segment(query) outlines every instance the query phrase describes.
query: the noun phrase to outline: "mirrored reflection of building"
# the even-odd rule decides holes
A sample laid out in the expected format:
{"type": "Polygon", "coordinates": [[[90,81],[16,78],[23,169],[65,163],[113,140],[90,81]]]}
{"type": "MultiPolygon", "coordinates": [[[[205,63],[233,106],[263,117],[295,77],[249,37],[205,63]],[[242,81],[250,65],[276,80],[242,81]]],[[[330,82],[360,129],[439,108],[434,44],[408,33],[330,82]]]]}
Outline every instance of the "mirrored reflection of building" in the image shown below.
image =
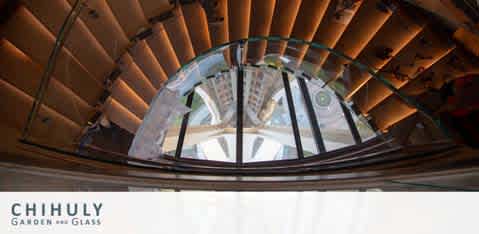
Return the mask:
{"type": "MultiPolygon", "coordinates": [[[[193,95],[180,156],[185,158],[229,162],[237,162],[237,152],[236,147],[242,147],[242,159],[245,163],[254,162],[296,159],[300,157],[293,127],[293,119],[298,129],[298,137],[301,142],[301,157],[309,157],[318,154],[322,151],[331,151],[356,144],[350,125],[347,121],[344,111],[348,112],[347,116],[354,116],[354,128],[358,130],[364,141],[377,135],[367,123],[367,121],[358,117],[346,106],[342,104],[337,95],[319,79],[309,79],[305,76],[297,77],[293,74],[283,72],[273,67],[267,67],[264,63],[260,66],[243,66],[243,99],[242,146],[236,143],[236,127],[238,115],[237,96],[238,89],[237,84],[237,69],[225,70],[207,79],[194,87],[193,95]],[[310,117],[314,117],[321,133],[321,143],[326,149],[319,149],[312,129],[310,117]],[[304,98],[310,99],[314,112],[314,116],[309,116],[304,98]],[[308,90],[307,98],[302,92],[299,81],[303,82],[308,90]],[[294,111],[289,110],[288,95],[290,95],[294,111]],[[289,86],[286,93],[285,84],[289,86]]],[[[176,154],[179,131],[175,130],[168,134],[163,151],[172,156],[176,154]]],[[[176,127],[171,129],[178,129],[178,121],[176,127]]]]}

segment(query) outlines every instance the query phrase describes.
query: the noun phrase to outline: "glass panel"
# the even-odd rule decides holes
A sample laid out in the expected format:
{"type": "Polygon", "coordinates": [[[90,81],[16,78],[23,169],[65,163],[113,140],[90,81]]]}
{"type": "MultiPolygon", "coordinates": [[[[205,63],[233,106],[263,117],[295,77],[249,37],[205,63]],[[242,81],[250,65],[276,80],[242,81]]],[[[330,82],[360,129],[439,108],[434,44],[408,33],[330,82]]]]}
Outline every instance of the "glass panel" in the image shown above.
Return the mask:
{"type": "Polygon", "coordinates": [[[244,116],[244,135],[243,154],[244,162],[270,161],[277,160],[294,159],[298,157],[291,122],[290,114],[286,98],[281,72],[271,68],[263,67],[259,68],[255,67],[245,67],[244,94],[245,99],[244,116]]]}
{"type": "MultiPolygon", "coordinates": [[[[174,117],[174,119],[170,124],[166,133],[165,141],[164,142],[162,148],[162,152],[163,152],[167,155],[171,156],[175,156],[176,151],[182,123],[183,119],[184,116],[180,115],[181,116],[174,117]]],[[[186,105],[188,96],[181,96],[180,100],[182,104],[186,105]]]]}
{"type": "Polygon", "coordinates": [[[233,85],[232,73],[226,72],[214,78],[209,79],[195,88],[193,100],[183,147],[181,157],[187,158],[209,160],[231,162],[236,162],[235,127],[235,105],[233,85]]]}
{"type": "Polygon", "coordinates": [[[369,124],[367,119],[365,117],[361,116],[357,116],[354,112],[355,111],[350,110],[359,133],[363,142],[364,142],[373,138],[377,136],[376,132],[373,129],[369,124]]]}
{"type": "Polygon", "coordinates": [[[314,137],[312,130],[311,124],[306,107],[303,95],[300,89],[297,78],[291,75],[290,76],[290,83],[292,94],[296,117],[298,124],[303,149],[303,153],[305,157],[316,155],[319,153],[314,137]]]}
{"type": "Polygon", "coordinates": [[[329,151],[341,148],[355,144],[354,139],[341,107],[338,99],[333,91],[327,87],[323,88],[324,84],[321,80],[312,80],[307,82],[307,84],[315,110],[316,117],[319,123],[326,150],[329,151]]]}

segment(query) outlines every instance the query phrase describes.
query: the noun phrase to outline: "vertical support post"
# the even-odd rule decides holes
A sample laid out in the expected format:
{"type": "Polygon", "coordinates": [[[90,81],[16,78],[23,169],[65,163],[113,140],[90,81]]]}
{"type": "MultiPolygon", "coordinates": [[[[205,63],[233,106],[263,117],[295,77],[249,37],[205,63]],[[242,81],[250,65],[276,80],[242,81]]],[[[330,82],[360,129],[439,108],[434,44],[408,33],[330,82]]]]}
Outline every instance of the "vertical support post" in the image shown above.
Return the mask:
{"type": "MultiPolygon", "coordinates": [[[[175,153],[175,158],[178,159],[181,157],[182,150],[186,133],[187,127],[189,121],[190,111],[183,116],[183,117],[181,125],[180,132],[178,137],[178,141],[175,153]]],[[[195,92],[194,93],[194,88],[193,91],[189,94],[187,98],[186,105],[189,108],[191,108],[195,92]]]]}
{"type": "Polygon", "coordinates": [[[36,92],[34,101],[25,126],[22,135],[22,139],[27,139],[29,135],[29,132],[40,109],[43,104],[44,97],[49,85],[51,79],[51,75],[55,69],[58,56],[59,55],[70,32],[72,27],[84,6],[83,0],[76,0],[71,9],[66,19],[61,27],[59,32],[53,49],[50,55],[45,69],[42,75],[41,81],[39,86],[36,92]]]}
{"type": "Polygon", "coordinates": [[[321,154],[322,153],[326,152],[326,150],[324,142],[322,135],[316,115],[314,109],[311,98],[310,93],[307,87],[306,81],[302,78],[297,78],[301,92],[302,93],[310,123],[313,132],[313,136],[318,150],[321,154]]]}
{"type": "Polygon", "coordinates": [[[243,88],[244,75],[244,71],[242,66],[238,66],[237,75],[237,80],[236,84],[237,88],[237,107],[236,130],[236,153],[237,165],[240,166],[243,164],[243,127],[244,105],[244,92],[243,88]]]}
{"type": "Polygon", "coordinates": [[[362,142],[362,140],[356,125],[355,124],[352,116],[351,113],[345,104],[341,101],[340,102],[341,107],[343,111],[343,112],[348,124],[353,137],[356,144],[361,144],[362,142]]]}
{"type": "Polygon", "coordinates": [[[241,167],[243,163],[243,128],[244,106],[244,68],[243,68],[245,56],[246,42],[245,40],[241,40],[237,45],[236,51],[237,69],[237,78],[236,82],[237,96],[237,104],[236,133],[236,166],[241,167]]]}
{"type": "Polygon", "coordinates": [[[286,72],[282,72],[282,77],[286,95],[288,107],[292,124],[293,131],[298,157],[299,159],[303,159],[304,157],[300,134],[296,116],[296,111],[295,111],[293,99],[290,84],[288,77],[288,75],[286,72]]]}

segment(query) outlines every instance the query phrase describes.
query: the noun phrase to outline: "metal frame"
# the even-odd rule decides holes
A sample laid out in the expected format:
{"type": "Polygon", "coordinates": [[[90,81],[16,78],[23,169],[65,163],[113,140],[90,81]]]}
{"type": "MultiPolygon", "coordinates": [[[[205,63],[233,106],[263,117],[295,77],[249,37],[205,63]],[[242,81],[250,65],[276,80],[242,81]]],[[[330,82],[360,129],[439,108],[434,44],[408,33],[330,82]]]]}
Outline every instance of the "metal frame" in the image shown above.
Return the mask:
{"type": "Polygon", "coordinates": [[[340,105],[344,114],[346,120],[348,124],[353,137],[356,144],[361,144],[362,142],[362,140],[356,125],[349,109],[344,103],[340,101],[340,105]]]}
{"type": "Polygon", "coordinates": [[[301,141],[301,138],[297,121],[292,94],[290,84],[288,76],[288,73],[283,71],[282,74],[282,78],[286,95],[288,107],[292,124],[293,132],[296,145],[297,154],[299,159],[303,159],[304,157],[303,149],[301,141]]]}
{"type": "MultiPolygon", "coordinates": [[[[175,153],[175,158],[180,158],[181,156],[182,151],[188,123],[189,122],[189,118],[190,112],[189,112],[184,115],[182,120],[180,132],[178,137],[178,141],[175,153]]],[[[193,91],[189,94],[186,102],[186,106],[189,108],[191,108],[195,93],[193,88],[193,91]]]]}
{"type": "Polygon", "coordinates": [[[326,152],[326,150],[324,142],[317,118],[314,109],[309,91],[307,87],[306,81],[302,78],[297,77],[297,79],[305,104],[310,122],[311,127],[314,135],[314,139],[318,150],[321,154],[322,153],[326,152]]]}
{"type": "Polygon", "coordinates": [[[236,130],[236,162],[239,167],[243,164],[243,127],[244,105],[244,92],[243,88],[244,75],[244,71],[242,66],[239,66],[237,70],[237,107],[236,130]]]}
{"type": "MultiPolygon", "coordinates": [[[[243,137],[244,93],[244,68],[245,64],[239,63],[236,70],[237,76],[236,84],[237,88],[236,99],[237,97],[236,142],[236,162],[229,163],[225,162],[206,160],[199,160],[207,163],[217,163],[226,165],[230,164],[239,167],[258,164],[256,163],[244,163],[243,152],[243,137]]],[[[327,151],[321,131],[318,118],[316,116],[309,90],[305,79],[312,79],[304,74],[300,77],[295,77],[298,81],[299,87],[303,97],[313,133],[313,135],[319,154],[337,153],[337,150],[327,151]]],[[[298,159],[287,159],[274,161],[274,162],[293,161],[301,160],[305,159],[301,140],[301,136],[295,110],[291,87],[288,75],[290,71],[275,67],[267,66],[282,72],[282,80],[285,92],[290,116],[292,124],[292,128],[295,141],[298,159]]],[[[351,113],[345,103],[337,96],[351,132],[356,144],[354,145],[360,145],[364,143],[362,140],[351,113]]],[[[188,125],[189,113],[184,116],[182,123],[175,155],[168,157],[173,157],[177,160],[183,160],[181,154],[185,136],[188,125]]],[[[194,87],[188,95],[186,106],[191,107],[193,101],[194,87]]],[[[259,164],[265,163],[268,164],[270,162],[260,162],[259,164]]],[[[215,78],[210,76],[205,79],[215,78]]],[[[252,66],[254,67],[261,68],[260,66],[252,66]]]]}

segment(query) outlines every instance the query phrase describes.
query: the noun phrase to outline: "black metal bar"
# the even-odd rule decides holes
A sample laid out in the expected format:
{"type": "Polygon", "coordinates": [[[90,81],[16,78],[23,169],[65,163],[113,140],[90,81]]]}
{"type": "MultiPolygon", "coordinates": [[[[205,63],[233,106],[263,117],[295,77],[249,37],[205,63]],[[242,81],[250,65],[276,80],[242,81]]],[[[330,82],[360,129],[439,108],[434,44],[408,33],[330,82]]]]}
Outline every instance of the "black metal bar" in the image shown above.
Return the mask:
{"type": "Polygon", "coordinates": [[[341,107],[348,124],[353,137],[356,144],[358,144],[362,143],[362,140],[356,125],[354,122],[353,118],[349,109],[343,102],[340,102],[341,107]]]}
{"type": "Polygon", "coordinates": [[[29,135],[29,132],[40,109],[43,104],[43,100],[51,79],[51,75],[55,69],[58,56],[71,30],[71,29],[84,6],[83,1],[81,0],[76,0],[71,9],[58,34],[54,47],[51,52],[45,69],[42,75],[41,81],[39,86],[36,92],[34,101],[30,112],[28,117],[27,122],[22,134],[22,139],[27,139],[29,135]]]}
{"type": "Polygon", "coordinates": [[[311,127],[313,132],[314,138],[317,148],[320,153],[322,153],[326,152],[326,150],[324,142],[317,117],[316,116],[312,102],[312,100],[305,80],[301,78],[297,78],[299,85],[301,91],[303,96],[307,112],[310,122],[311,127]]]}
{"type": "MultiPolygon", "coordinates": [[[[188,125],[190,112],[187,112],[183,117],[181,125],[180,132],[178,137],[178,141],[175,153],[175,158],[180,158],[181,156],[184,140],[186,134],[187,126],[188,125]]],[[[194,89],[193,92],[191,92],[187,98],[186,105],[189,108],[191,108],[195,92],[194,93],[194,89]]]]}
{"type": "Polygon", "coordinates": [[[243,164],[243,126],[244,104],[244,86],[243,88],[244,72],[242,66],[238,66],[237,75],[237,83],[236,81],[237,89],[237,108],[236,131],[236,151],[237,165],[240,166],[243,164]]]}
{"type": "Polygon", "coordinates": [[[282,72],[282,76],[288,105],[290,116],[292,122],[292,126],[295,140],[298,157],[299,159],[303,159],[304,157],[300,134],[296,116],[296,111],[295,111],[293,99],[290,85],[288,77],[288,75],[286,72],[282,72]]]}

